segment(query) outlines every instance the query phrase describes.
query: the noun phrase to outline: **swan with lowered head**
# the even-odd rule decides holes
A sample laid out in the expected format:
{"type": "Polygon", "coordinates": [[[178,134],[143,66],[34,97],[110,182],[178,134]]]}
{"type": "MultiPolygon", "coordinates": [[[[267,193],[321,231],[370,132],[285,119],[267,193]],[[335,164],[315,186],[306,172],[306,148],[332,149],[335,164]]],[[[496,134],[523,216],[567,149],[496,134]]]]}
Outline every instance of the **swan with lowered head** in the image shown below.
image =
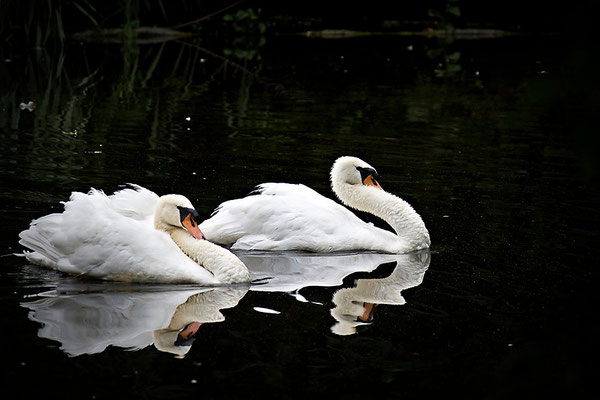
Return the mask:
{"type": "Polygon", "coordinates": [[[20,244],[33,251],[25,251],[24,255],[30,262],[67,273],[100,279],[131,282],[194,283],[212,285],[224,283],[248,282],[250,278],[249,271],[243,263],[229,251],[206,240],[198,226],[199,216],[189,200],[181,195],[169,195],[158,197],[155,193],[133,184],[133,189],[127,188],[108,196],[101,191],[93,189],[88,193],[73,192],[69,201],[64,204],[64,212],[51,214],[33,221],[28,229],[20,233],[20,244]]]}
{"type": "Polygon", "coordinates": [[[208,240],[242,250],[301,250],[317,252],[360,250],[377,251],[400,254],[430,247],[430,237],[423,221],[417,212],[404,200],[383,190],[377,181],[378,175],[373,167],[356,157],[343,156],[335,160],[330,174],[332,190],[343,203],[351,208],[371,213],[387,222],[394,230],[396,234],[362,221],[351,211],[302,184],[266,183],[258,186],[257,192],[244,198],[225,202],[218,207],[210,218],[199,225],[208,240]]]}

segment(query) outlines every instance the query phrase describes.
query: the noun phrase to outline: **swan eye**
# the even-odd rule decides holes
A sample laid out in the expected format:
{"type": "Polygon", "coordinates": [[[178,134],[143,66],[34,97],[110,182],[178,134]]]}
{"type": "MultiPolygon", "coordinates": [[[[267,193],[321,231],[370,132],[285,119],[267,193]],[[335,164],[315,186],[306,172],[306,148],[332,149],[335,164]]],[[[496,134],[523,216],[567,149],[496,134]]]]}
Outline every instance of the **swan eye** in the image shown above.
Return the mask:
{"type": "Polygon", "coordinates": [[[195,209],[179,206],[176,207],[179,209],[180,215],[180,220],[182,223],[189,214],[191,221],[192,219],[192,225],[195,226],[194,222],[196,225],[201,223],[202,222],[198,213],[195,209]]]}
{"type": "Polygon", "coordinates": [[[363,183],[370,177],[374,180],[379,178],[379,175],[375,169],[367,167],[362,167],[356,166],[356,168],[359,172],[361,176],[361,180],[363,183]]]}
{"type": "Polygon", "coordinates": [[[190,213],[191,209],[186,207],[178,206],[176,207],[178,208],[180,215],[180,222],[184,223],[183,222],[185,219],[190,213]]]}
{"type": "Polygon", "coordinates": [[[188,230],[188,231],[194,238],[199,239],[205,239],[204,235],[198,227],[201,221],[199,215],[195,209],[178,206],[177,208],[179,209],[181,226],[188,230]]]}
{"type": "Polygon", "coordinates": [[[377,180],[379,176],[376,170],[372,168],[368,168],[358,167],[357,165],[356,169],[360,172],[361,178],[362,183],[365,185],[374,187],[378,189],[382,189],[377,180]]]}

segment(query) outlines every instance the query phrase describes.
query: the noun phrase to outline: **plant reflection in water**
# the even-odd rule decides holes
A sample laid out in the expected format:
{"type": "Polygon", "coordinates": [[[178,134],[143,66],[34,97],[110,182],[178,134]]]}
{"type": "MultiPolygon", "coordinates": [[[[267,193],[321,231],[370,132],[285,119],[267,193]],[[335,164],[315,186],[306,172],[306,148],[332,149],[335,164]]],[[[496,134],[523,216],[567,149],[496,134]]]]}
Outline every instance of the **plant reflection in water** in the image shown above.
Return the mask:
{"type": "Polygon", "coordinates": [[[373,311],[378,304],[402,305],[406,303],[401,291],[421,284],[430,261],[430,252],[400,255],[367,253],[350,253],[327,255],[304,253],[242,252],[237,254],[249,268],[256,284],[206,288],[136,285],[105,283],[59,283],[55,290],[38,293],[39,299],[21,304],[30,310],[29,319],[42,324],[37,336],[61,342],[61,350],[71,356],[103,352],[110,345],[130,350],[139,350],[153,344],[158,350],[184,357],[190,350],[195,336],[203,324],[225,321],[221,310],[236,307],[249,290],[264,292],[283,292],[292,294],[299,300],[306,301],[297,291],[309,286],[332,287],[341,286],[345,277],[357,272],[370,273],[383,264],[395,262],[396,266],[387,278],[357,279],[353,287],[338,289],[333,295],[334,308],[330,311],[335,321],[330,331],[341,336],[356,333],[356,327],[373,321],[373,311]]]}

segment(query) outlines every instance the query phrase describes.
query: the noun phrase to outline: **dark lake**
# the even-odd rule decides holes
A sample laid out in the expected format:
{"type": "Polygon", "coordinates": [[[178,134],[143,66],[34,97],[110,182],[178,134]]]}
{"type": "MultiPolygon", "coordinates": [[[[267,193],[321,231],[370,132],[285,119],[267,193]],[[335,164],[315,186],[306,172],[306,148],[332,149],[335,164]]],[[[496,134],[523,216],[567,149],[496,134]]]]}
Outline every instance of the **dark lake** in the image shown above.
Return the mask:
{"type": "MultiPolygon", "coordinates": [[[[598,338],[598,312],[594,306],[598,232],[597,113],[587,89],[597,81],[583,51],[561,36],[513,36],[445,41],[419,36],[380,35],[337,38],[272,35],[252,54],[238,54],[220,37],[200,37],[144,44],[68,42],[63,50],[26,50],[18,54],[4,54],[0,67],[0,274],[3,356],[2,390],[19,398],[57,396],[76,399],[139,398],[304,398],[316,393],[335,398],[431,398],[435,396],[470,398],[540,398],[546,395],[591,398],[598,367],[591,354],[598,338]],[[276,253],[238,253],[255,277],[272,276],[262,284],[209,288],[186,285],[137,285],[86,280],[35,267],[13,254],[22,251],[17,236],[35,218],[60,210],[72,191],[87,191],[92,187],[111,193],[127,183],[137,183],[159,194],[179,193],[187,196],[206,219],[221,201],[244,196],[262,182],[304,183],[332,199],[328,176],[332,162],[341,155],[356,155],[377,168],[382,188],[407,200],[421,215],[432,237],[431,251],[412,255],[276,253]],[[189,320],[203,322],[192,345],[182,349],[167,345],[169,335],[189,320]],[[367,302],[374,308],[371,323],[357,320],[367,302]]],[[[363,219],[380,224],[373,216],[358,214],[363,219]]]]}

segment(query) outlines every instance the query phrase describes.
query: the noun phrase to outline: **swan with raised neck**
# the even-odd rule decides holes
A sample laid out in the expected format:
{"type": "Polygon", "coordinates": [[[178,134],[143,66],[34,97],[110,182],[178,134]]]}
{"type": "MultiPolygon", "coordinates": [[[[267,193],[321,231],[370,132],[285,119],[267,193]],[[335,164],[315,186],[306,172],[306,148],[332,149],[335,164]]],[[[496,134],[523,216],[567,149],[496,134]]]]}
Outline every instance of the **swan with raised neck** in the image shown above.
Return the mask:
{"type": "Polygon", "coordinates": [[[383,237],[381,241],[376,241],[372,250],[382,250],[392,253],[403,253],[428,248],[431,243],[429,233],[422,219],[409,203],[398,197],[383,190],[375,180],[377,173],[373,167],[358,158],[349,156],[344,156],[337,159],[332,167],[330,177],[332,190],[343,204],[354,209],[370,213],[380,218],[389,224],[396,233],[395,239],[389,236],[383,237]]]}
{"type": "Polygon", "coordinates": [[[198,215],[191,203],[185,196],[171,194],[160,197],[156,205],[154,216],[154,228],[167,232],[175,243],[181,250],[186,255],[200,266],[211,272],[220,283],[238,283],[250,281],[250,273],[243,262],[228,250],[206,240],[198,227],[199,219],[198,215]]]}

